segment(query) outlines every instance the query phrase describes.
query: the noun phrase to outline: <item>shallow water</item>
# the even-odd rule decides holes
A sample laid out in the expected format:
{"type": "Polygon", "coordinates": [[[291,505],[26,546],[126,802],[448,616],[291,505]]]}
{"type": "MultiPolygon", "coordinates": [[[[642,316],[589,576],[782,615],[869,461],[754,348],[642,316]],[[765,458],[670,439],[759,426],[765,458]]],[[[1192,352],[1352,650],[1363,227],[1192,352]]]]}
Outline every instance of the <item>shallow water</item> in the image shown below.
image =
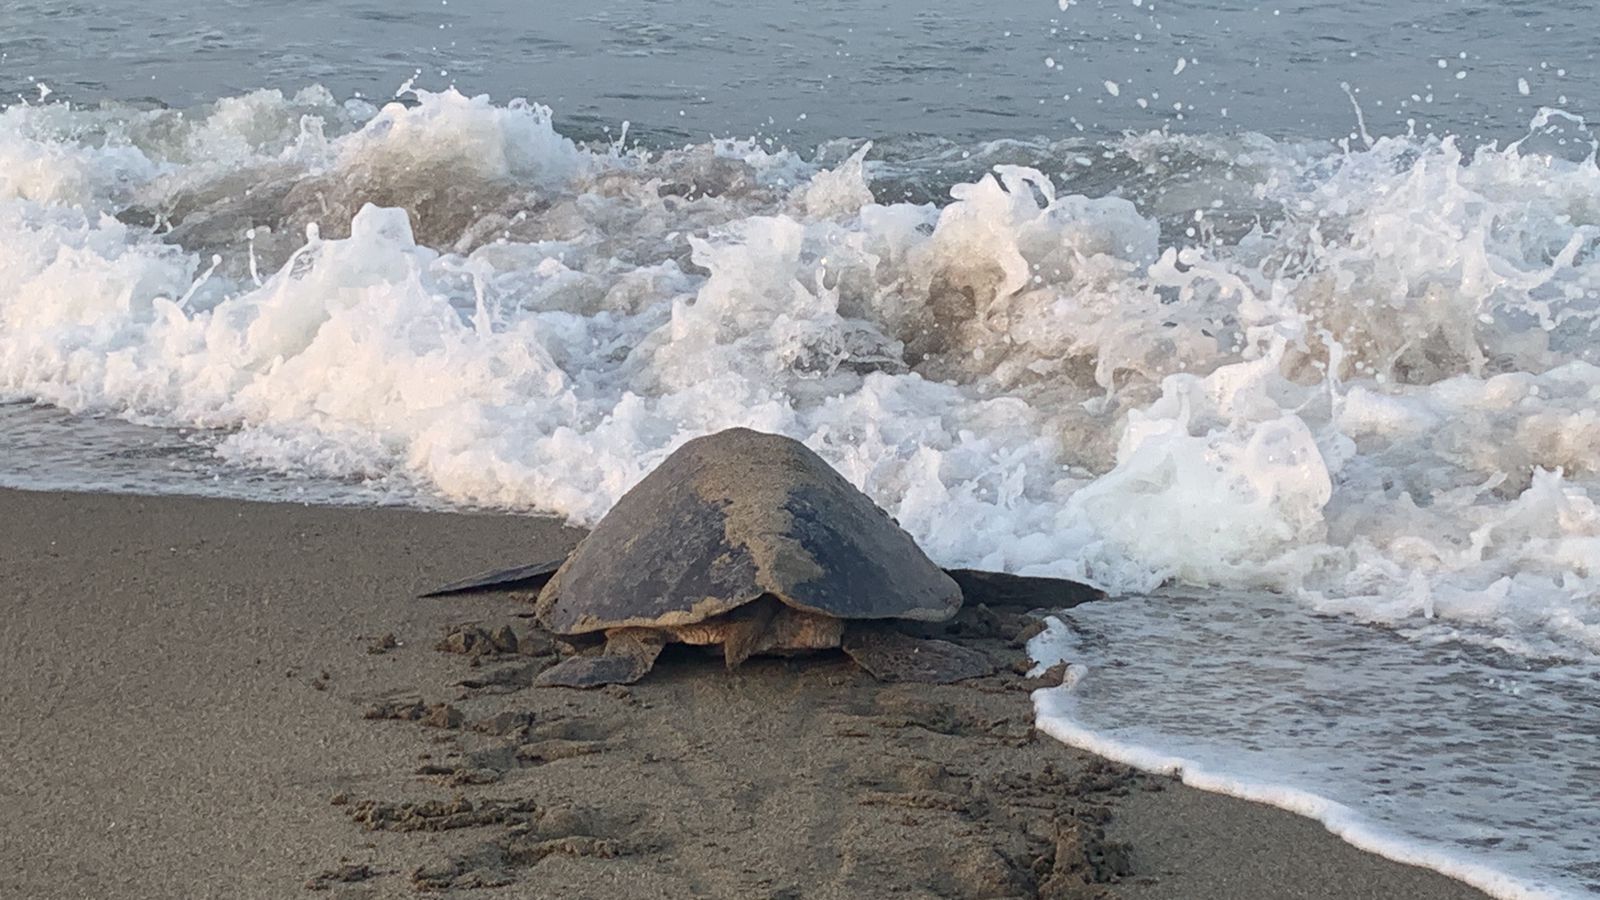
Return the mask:
{"type": "Polygon", "coordinates": [[[221,436],[208,430],[144,425],[102,415],[73,415],[56,407],[18,402],[0,404],[0,486],[33,490],[194,495],[243,500],[361,506],[401,506],[432,509],[462,509],[400,476],[373,478],[324,477],[219,460],[214,448],[221,436]]]}
{"type": "Polygon", "coordinates": [[[1501,896],[1549,896],[1600,891],[1600,868],[1594,855],[1594,785],[1600,782],[1600,728],[1592,714],[1600,664],[1525,659],[1460,640],[1451,628],[1423,624],[1399,633],[1314,614],[1261,595],[1220,593],[1197,597],[1167,595],[1076,607],[1031,647],[1037,659],[1075,664],[1071,686],[1035,696],[1042,728],[1066,742],[1147,769],[1178,775],[1191,785],[1284,807],[1317,819],[1357,846],[1446,872],[1501,896]]]}
{"type": "Polygon", "coordinates": [[[1530,807],[1588,776],[1595,741],[1572,710],[1594,702],[1600,649],[1600,180],[1580,89],[1593,58],[1556,4],[1412,4],[1400,30],[1385,7],[1184,7],[1086,3],[979,14],[970,9],[761,11],[681,4],[528,16],[455,2],[419,11],[339,4],[313,32],[297,8],[215,7],[216,27],[153,9],[114,39],[120,9],[9,2],[0,80],[28,97],[0,111],[0,402],[0,484],[551,512],[588,525],[673,448],[702,433],[742,424],[801,438],[885,506],[940,562],[1080,577],[1129,595],[1185,584],[1207,599],[1132,603],[1074,616],[1097,640],[1066,646],[1089,666],[1079,688],[1040,719],[1059,734],[1204,768],[1217,788],[1273,773],[1265,799],[1329,819],[1364,846],[1420,858],[1505,896],[1595,893],[1584,852],[1600,838],[1600,801],[1579,794],[1559,810],[1530,807]],[[1136,723],[1097,699],[1165,689],[1136,723]],[[1431,774],[1410,792],[1372,789],[1421,757],[1431,774]],[[1196,644],[1233,650],[1226,672],[1191,673],[1196,644]],[[1482,685],[1519,684],[1529,702],[1482,706],[1482,685]],[[1338,728],[1301,727],[1291,709],[1336,708],[1338,728]],[[1465,841],[1480,841],[1471,871],[1451,869],[1465,841]],[[392,104],[382,98],[416,66],[425,73],[392,104]],[[421,87],[451,79],[496,98],[421,87]]]}

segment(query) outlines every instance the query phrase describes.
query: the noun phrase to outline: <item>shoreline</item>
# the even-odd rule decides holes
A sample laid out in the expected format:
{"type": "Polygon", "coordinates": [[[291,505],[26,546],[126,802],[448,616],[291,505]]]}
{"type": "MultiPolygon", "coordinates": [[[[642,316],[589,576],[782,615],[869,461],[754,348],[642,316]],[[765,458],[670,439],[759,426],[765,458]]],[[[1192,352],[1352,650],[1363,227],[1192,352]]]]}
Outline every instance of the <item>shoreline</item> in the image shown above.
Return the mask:
{"type": "Polygon", "coordinates": [[[1330,834],[1359,850],[1400,864],[1418,867],[1444,875],[1491,896],[1511,900],[1556,900],[1558,896],[1522,882],[1495,869],[1474,864],[1461,857],[1419,844],[1383,829],[1353,809],[1329,798],[1291,786],[1269,782],[1254,782],[1210,770],[1181,757],[1168,755],[1113,739],[1103,738],[1067,719],[1068,700],[1046,695],[1035,698],[1035,712],[1043,721],[1035,726],[1064,745],[1154,776],[1174,778],[1186,786],[1217,796],[1224,796],[1283,811],[1319,824],[1330,834]]]}
{"type": "Polygon", "coordinates": [[[0,827],[16,861],[0,872],[0,893],[34,897],[294,896],[320,874],[366,868],[366,878],[326,882],[336,896],[391,896],[421,869],[483,858],[485,837],[548,826],[556,809],[579,809],[588,845],[559,834],[564,850],[538,862],[538,880],[497,856],[515,895],[573,894],[663,896],[687,889],[712,896],[857,896],[865,883],[892,885],[903,895],[1008,896],[1001,886],[1034,885],[1021,858],[1036,852],[1045,804],[1073,829],[1093,819],[1096,847],[1129,847],[1121,872],[1085,880],[1078,895],[1141,898],[1484,897],[1463,883],[1355,849],[1308,818],[1154,777],[1132,774],[1034,732],[1028,691],[876,686],[835,658],[766,662],[734,674],[685,656],[625,692],[459,690],[477,673],[514,671],[516,655],[480,658],[434,651],[439,637],[464,622],[520,628],[522,606],[504,598],[413,601],[416,591],[464,574],[571,547],[583,532],[540,517],[197,498],[0,490],[0,570],[7,572],[0,695],[13,714],[0,729],[0,749],[13,764],[0,778],[14,811],[0,827]],[[526,713],[519,748],[544,747],[536,763],[479,767],[492,782],[419,780],[419,768],[496,758],[504,733],[364,719],[373,709],[415,697],[458,706],[469,725],[526,713]],[[475,797],[478,811],[514,795],[541,807],[538,821],[419,831],[359,827],[339,797],[384,807],[458,795],[475,797]],[[1049,768],[1055,782],[1018,786],[1020,778],[1049,768]],[[837,878],[809,883],[804,873],[836,870],[837,878]],[[397,646],[372,652],[391,633],[397,646]],[[934,773],[911,784],[907,771],[934,773]]]}

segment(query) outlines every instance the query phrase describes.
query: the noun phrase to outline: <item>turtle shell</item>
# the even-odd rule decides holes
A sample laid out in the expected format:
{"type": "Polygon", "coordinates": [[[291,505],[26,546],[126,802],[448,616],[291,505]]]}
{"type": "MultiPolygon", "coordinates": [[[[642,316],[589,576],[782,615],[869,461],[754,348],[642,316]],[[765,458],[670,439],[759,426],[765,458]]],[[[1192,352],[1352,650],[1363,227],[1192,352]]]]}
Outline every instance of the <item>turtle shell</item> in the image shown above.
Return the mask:
{"type": "Polygon", "coordinates": [[[956,582],[932,562],[893,519],[803,444],[786,437],[736,428],[687,442],[618,501],[547,583],[538,599],[541,624],[559,634],[577,634],[616,628],[688,625],[724,615],[767,594],[796,609],[846,619],[902,619],[941,621],[954,615],[963,597],[956,582]]]}

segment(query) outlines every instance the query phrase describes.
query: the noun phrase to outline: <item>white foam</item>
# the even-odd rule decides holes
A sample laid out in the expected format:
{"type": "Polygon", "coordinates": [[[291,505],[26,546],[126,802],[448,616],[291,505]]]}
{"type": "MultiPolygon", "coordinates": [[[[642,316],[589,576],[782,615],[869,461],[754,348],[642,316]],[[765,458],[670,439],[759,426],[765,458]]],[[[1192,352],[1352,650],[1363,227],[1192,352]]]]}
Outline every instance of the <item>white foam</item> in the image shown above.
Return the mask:
{"type": "Polygon", "coordinates": [[[1318,607],[1390,622],[1448,618],[1540,654],[1600,651],[1600,517],[1595,510],[1600,372],[1590,336],[1600,307],[1596,166],[1513,148],[1462,156],[1449,140],[1379,139],[1369,151],[1328,155],[1260,139],[1133,137],[1114,150],[1154,170],[1176,153],[1196,160],[1184,193],[1152,191],[1152,213],[1204,220],[1236,205],[1269,216],[1267,225],[1228,237],[1163,239],[1159,223],[1127,200],[1059,194],[1045,173],[1012,165],[953,189],[944,207],[873,203],[864,148],[832,172],[734,141],[657,154],[581,148],[554,132],[547,108],[441,93],[377,110],[310,90],[291,98],[260,91],[187,116],[16,105],[1,113],[0,383],[8,395],[152,421],[226,428],[225,458],[345,477],[405,473],[455,501],[543,509],[591,523],[653,463],[691,436],[740,423],[783,431],[809,442],[894,512],[943,561],[1082,575],[1117,590],[1146,590],[1166,582],[1290,591],[1318,607]],[[154,230],[113,220],[132,208],[155,220],[154,230]]]}
{"type": "MultiPolygon", "coordinates": [[[[292,97],[260,91],[183,114],[16,104],[0,112],[0,395],[150,423],[215,429],[213,449],[225,462],[309,475],[410,482],[452,502],[549,511],[588,524],[684,440],[739,424],[802,438],[894,514],[940,562],[1083,577],[1120,592],[1173,584],[1274,591],[1308,609],[1387,624],[1421,640],[1471,641],[1526,656],[1593,660],[1600,654],[1600,344],[1600,173],[1592,156],[1569,159],[1584,123],[1546,110],[1520,144],[1463,155],[1451,140],[1382,136],[1358,152],[1241,138],[1147,134],[1067,156],[1065,177],[1093,179],[1102,162],[1123,197],[1071,194],[1039,168],[999,164],[931,206],[874,199],[867,147],[831,170],[748,142],[719,141],[663,152],[579,146],[556,132],[544,106],[424,92],[381,109],[308,90],[292,97]]],[[[1020,156],[1014,141],[978,155],[1020,156]]]]}

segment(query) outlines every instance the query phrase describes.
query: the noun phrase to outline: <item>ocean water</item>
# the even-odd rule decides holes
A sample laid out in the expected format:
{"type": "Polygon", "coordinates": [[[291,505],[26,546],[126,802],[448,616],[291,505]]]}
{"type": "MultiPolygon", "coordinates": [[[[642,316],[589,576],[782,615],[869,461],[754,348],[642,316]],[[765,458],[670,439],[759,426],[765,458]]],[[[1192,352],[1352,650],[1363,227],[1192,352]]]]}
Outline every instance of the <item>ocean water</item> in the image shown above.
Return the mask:
{"type": "Polygon", "coordinates": [[[544,512],[587,524],[684,440],[738,424],[802,438],[887,508],[940,562],[1084,578],[1127,598],[1067,615],[1032,651],[1073,663],[1071,685],[1036,696],[1041,726],[1065,741],[1315,817],[1358,846],[1442,870],[1502,897],[1600,896],[1600,598],[1600,173],[1591,129],[1598,51],[1574,6],[1552,2],[1284,3],[1018,2],[1001,4],[590,4],[574,9],[491,2],[278,4],[129,5],[0,0],[0,252],[0,484],[544,512]]]}

